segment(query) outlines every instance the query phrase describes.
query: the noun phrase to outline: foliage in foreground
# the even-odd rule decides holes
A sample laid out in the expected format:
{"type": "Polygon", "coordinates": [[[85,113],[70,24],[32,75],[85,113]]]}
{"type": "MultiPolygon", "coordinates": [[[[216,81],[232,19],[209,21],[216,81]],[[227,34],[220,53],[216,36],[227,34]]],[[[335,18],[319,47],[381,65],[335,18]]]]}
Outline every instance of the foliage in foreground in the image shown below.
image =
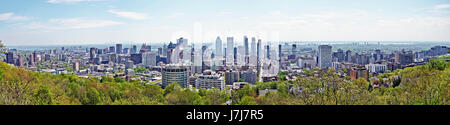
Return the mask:
{"type": "Polygon", "coordinates": [[[215,89],[209,90],[201,89],[197,91],[188,89],[183,89],[176,83],[168,85],[166,89],[162,89],[157,85],[146,85],[136,81],[127,82],[123,79],[107,77],[86,79],[71,75],[64,74],[56,75],[28,71],[10,66],[0,61],[0,104],[5,105],[222,105],[231,99],[231,104],[238,105],[357,105],[448,105],[450,96],[449,78],[450,74],[450,63],[442,60],[433,60],[426,65],[413,67],[384,74],[378,76],[379,80],[375,82],[383,85],[379,88],[373,89],[371,82],[361,79],[350,81],[339,78],[334,71],[321,72],[320,77],[316,76],[301,77],[294,81],[284,81],[264,83],[257,83],[255,87],[246,86],[240,90],[222,91],[215,89]],[[277,89],[276,93],[269,92],[263,96],[259,94],[259,90],[270,90],[277,89]]]}

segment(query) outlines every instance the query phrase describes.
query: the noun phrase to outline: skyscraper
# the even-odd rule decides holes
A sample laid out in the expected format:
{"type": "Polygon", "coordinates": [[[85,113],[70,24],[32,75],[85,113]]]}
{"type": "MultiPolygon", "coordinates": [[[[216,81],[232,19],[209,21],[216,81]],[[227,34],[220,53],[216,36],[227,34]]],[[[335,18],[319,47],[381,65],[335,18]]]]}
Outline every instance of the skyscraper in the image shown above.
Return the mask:
{"type": "Polygon", "coordinates": [[[256,51],[258,61],[259,61],[261,53],[262,41],[261,39],[258,39],[257,46],[257,53],[256,51]]]}
{"type": "Polygon", "coordinates": [[[343,62],[345,59],[345,55],[343,50],[342,49],[338,49],[338,50],[335,56],[336,56],[336,57],[338,61],[339,62],[343,62]]]}
{"type": "Polygon", "coordinates": [[[244,46],[245,52],[245,56],[248,56],[249,54],[249,50],[248,37],[246,36],[244,36],[244,46]]]}
{"type": "Polygon", "coordinates": [[[270,45],[266,45],[266,58],[269,59],[270,59],[270,45]]]}
{"type": "Polygon", "coordinates": [[[96,48],[92,47],[91,49],[90,47],[90,54],[89,52],[90,56],[90,59],[92,62],[95,57],[96,52],[96,48]]]}
{"type": "Polygon", "coordinates": [[[38,55],[36,51],[33,52],[33,58],[34,56],[33,61],[35,63],[36,63],[38,59],[37,60],[37,55],[38,55]]]}
{"type": "Polygon", "coordinates": [[[123,51],[122,47],[122,44],[116,44],[116,54],[122,54],[122,49],[123,51]]]}
{"type": "Polygon", "coordinates": [[[188,44],[188,39],[184,39],[182,36],[181,38],[177,39],[177,46],[187,46],[188,44]]]}
{"type": "Polygon", "coordinates": [[[132,46],[131,54],[136,54],[137,52],[137,46],[135,45],[132,46]]]}
{"type": "Polygon", "coordinates": [[[346,62],[352,62],[352,51],[351,50],[347,50],[345,56],[346,57],[344,57],[346,62]]]}
{"type": "Polygon", "coordinates": [[[282,45],[280,43],[278,46],[278,57],[280,60],[281,63],[282,51],[282,45]]]}
{"type": "Polygon", "coordinates": [[[162,55],[165,57],[167,57],[167,45],[165,43],[163,46],[162,55]]]}
{"type": "Polygon", "coordinates": [[[34,59],[35,61],[34,57],[35,58],[33,54],[31,54],[30,53],[28,62],[30,66],[35,66],[34,59]]]}
{"type": "Polygon", "coordinates": [[[115,53],[115,51],[116,51],[114,46],[110,46],[109,49],[109,53],[115,53]]]}
{"type": "Polygon", "coordinates": [[[331,67],[332,57],[332,53],[331,51],[332,47],[328,45],[320,45],[318,48],[318,67],[322,69],[328,68],[331,67]]]}
{"type": "Polygon", "coordinates": [[[146,52],[142,54],[142,62],[144,65],[145,66],[156,66],[156,64],[157,60],[156,62],[157,53],[155,52],[149,51],[151,52],[146,52]]]}
{"type": "Polygon", "coordinates": [[[130,52],[130,48],[124,48],[122,52],[124,54],[129,54],[130,52]]]}
{"type": "Polygon", "coordinates": [[[256,55],[257,51],[256,53],[256,38],[254,37],[252,37],[251,48],[251,55],[256,55]]]}
{"type": "Polygon", "coordinates": [[[18,58],[16,62],[16,66],[23,67],[24,66],[24,62],[23,57],[19,52],[18,57],[18,58]]]}
{"type": "Polygon", "coordinates": [[[219,36],[218,38],[217,36],[216,43],[216,51],[215,56],[219,57],[223,56],[222,51],[223,51],[222,48],[222,41],[219,36]]]}
{"type": "Polygon", "coordinates": [[[237,47],[234,47],[233,54],[234,64],[237,65],[237,47]]]}
{"type": "Polygon", "coordinates": [[[227,37],[227,44],[226,57],[227,63],[232,63],[235,61],[233,60],[234,58],[233,54],[234,50],[234,38],[232,37],[227,37]]]}
{"type": "Polygon", "coordinates": [[[297,46],[298,45],[294,44],[292,46],[292,54],[296,54],[297,52],[297,46]]]}
{"type": "Polygon", "coordinates": [[[14,61],[14,56],[13,52],[9,52],[5,55],[7,56],[7,61],[5,61],[9,64],[15,64],[14,61]]]}

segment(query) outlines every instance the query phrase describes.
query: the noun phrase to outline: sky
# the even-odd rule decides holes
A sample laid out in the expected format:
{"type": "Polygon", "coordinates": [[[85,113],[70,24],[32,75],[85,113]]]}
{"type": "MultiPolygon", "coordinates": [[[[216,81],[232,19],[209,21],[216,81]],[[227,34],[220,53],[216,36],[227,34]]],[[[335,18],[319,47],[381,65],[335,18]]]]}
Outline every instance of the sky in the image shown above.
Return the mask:
{"type": "Polygon", "coordinates": [[[190,43],[213,42],[218,35],[224,40],[231,35],[237,42],[242,41],[244,35],[260,38],[264,41],[450,41],[450,0],[0,0],[0,40],[7,45],[67,45],[90,44],[107,44],[135,42],[140,43],[157,43],[173,41],[180,37],[188,38],[190,43]]]}

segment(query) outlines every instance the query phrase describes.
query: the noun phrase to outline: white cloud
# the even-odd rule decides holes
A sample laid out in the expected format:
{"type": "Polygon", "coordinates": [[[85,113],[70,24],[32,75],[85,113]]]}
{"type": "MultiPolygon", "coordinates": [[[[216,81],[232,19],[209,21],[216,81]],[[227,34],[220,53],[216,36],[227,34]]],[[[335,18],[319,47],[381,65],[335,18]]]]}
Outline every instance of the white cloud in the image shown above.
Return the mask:
{"type": "Polygon", "coordinates": [[[437,5],[436,4],[435,9],[443,9],[450,8],[450,4],[439,4],[441,5],[437,5]]]}
{"type": "Polygon", "coordinates": [[[146,19],[148,17],[147,14],[134,12],[119,11],[113,10],[109,10],[108,12],[116,15],[117,16],[121,17],[135,20],[139,20],[146,19]]]}
{"type": "Polygon", "coordinates": [[[79,29],[96,28],[105,27],[115,25],[123,24],[124,23],[114,21],[106,20],[92,20],[76,18],[70,18],[66,19],[50,19],[48,22],[44,23],[35,22],[30,24],[24,27],[31,29],[51,30],[60,30],[75,29],[79,29]]]}
{"type": "Polygon", "coordinates": [[[2,13],[4,14],[0,14],[0,21],[14,21],[23,20],[27,20],[30,18],[22,16],[17,16],[13,13],[2,13]]]}
{"type": "Polygon", "coordinates": [[[54,3],[52,4],[63,3],[75,3],[84,2],[99,1],[106,1],[104,0],[47,0],[48,3],[54,3]]]}

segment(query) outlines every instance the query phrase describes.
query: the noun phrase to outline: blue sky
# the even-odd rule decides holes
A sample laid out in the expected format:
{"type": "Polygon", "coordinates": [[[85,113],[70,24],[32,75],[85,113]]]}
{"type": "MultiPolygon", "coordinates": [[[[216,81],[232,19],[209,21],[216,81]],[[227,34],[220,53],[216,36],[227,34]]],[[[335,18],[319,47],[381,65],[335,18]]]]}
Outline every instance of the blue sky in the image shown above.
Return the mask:
{"type": "Polygon", "coordinates": [[[1,0],[0,5],[0,39],[7,45],[44,45],[67,44],[95,44],[124,42],[151,43],[173,41],[177,38],[182,36],[196,42],[213,42],[217,36],[234,36],[238,42],[244,35],[255,36],[267,41],[450,41],[450,0],[444,0],[312,0],[180,0],[1,0]]]}

